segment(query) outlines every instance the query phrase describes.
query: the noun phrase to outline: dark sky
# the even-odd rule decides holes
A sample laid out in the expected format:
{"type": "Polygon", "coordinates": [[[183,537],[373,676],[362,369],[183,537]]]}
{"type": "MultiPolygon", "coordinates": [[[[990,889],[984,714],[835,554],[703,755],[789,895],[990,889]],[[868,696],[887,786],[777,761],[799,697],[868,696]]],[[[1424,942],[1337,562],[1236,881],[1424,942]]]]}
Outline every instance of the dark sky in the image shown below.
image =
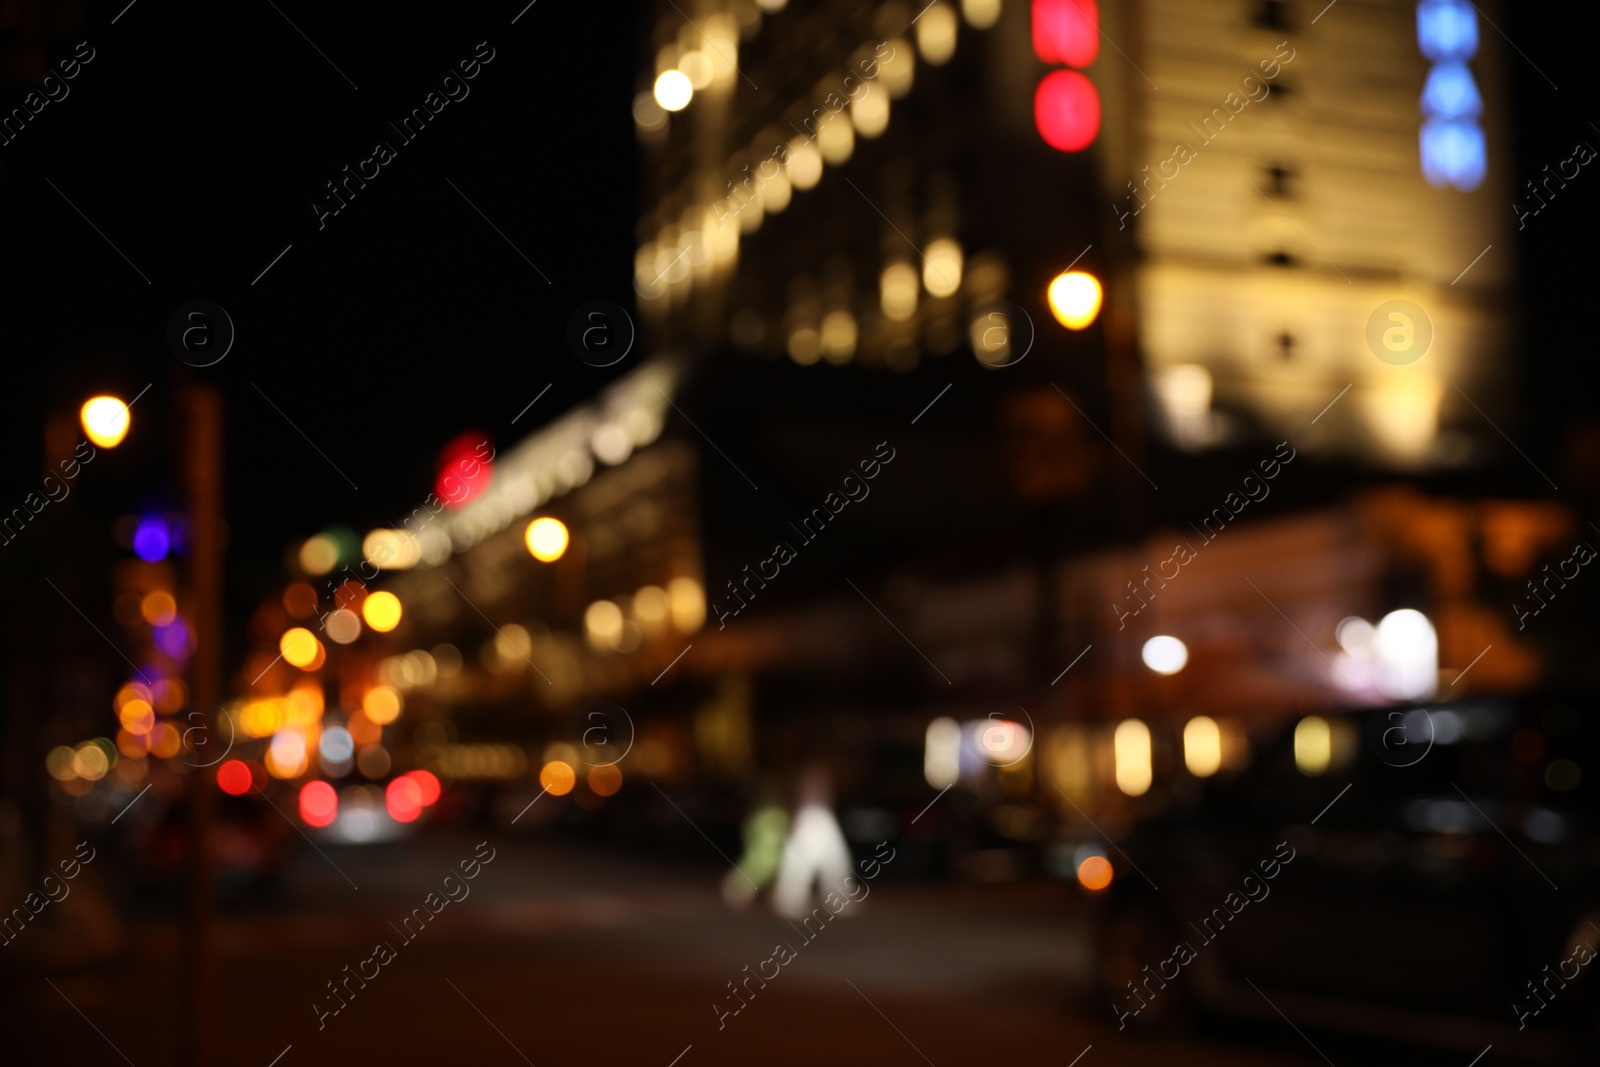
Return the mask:
{"type": "MultiPolygon", "coordinates": [[[[601,297],[632,307],[631,254],[637,172],[630,112],[635,66],[632,4],[546,1],[501,3],[309,5],[290,0],[255,0],[225,7],[177,0],[88,5],[80,29],[42,30],[46,58],[65,58],[85,39],[94,55],[12,143],[0,148],[0,247],[4,262],[4,492],[21,500],[35,480],[45,410],[72,410],[96,390],[130,396],[155,383],[134,409],[135,438],[79,489],[101,507],[160,502],[129,495],[157,492],[180,443],[165,422],[181,373],[221,385],[228,401],[228,510],[236,565],[273,566],[287,540],[334,520],[377,524],[422,503],[438,446],[470,427],[505,445],[615,376],[577,363],[564,342],[567,318],[579,303],[601,297]],[[238,336],[220,364],[192,373],[165,350],[166,320],[181,302],[203,298],[227,309],[238,336]],[[308,204],[327,182],[369,157],[376,141],[388,140],[396,156],[321,228],[308,204]],[[462,59],[494,55],[410,144],[384,125],[417,106],[462,59]],[[552,382],[554,387],[513,427],[510,420],[552,382]]],[[[7,110],[38,84],[14,20],[5,37],[7,110]]]]}
{"type": "MultiPolygon", "coordinates": [[[[45,411],[72,409],[95,390],[130,396],[155,383],[135,412],[136,438],[83,489],[87,515],[153,504],[180,446],[165,418],[182,373],[222,385],[228,400],[228,510],[237,582],[269,581],[286,541],[337,520],[361,526],[390,520],[421,503],[438,446],[472,428],[506,445],[616,376],[576,362],[563,337],[576,305],[599,297],[632,307],[630,272],[639,167],[629,110],[638,64],[636,0],[511,0],[507,3],[306,5],[300,0],[246,0],[222,7],[181,0],[122,0],[83,7],[81,27],[27,27],[30,5],[3,4],[4,106],[9,109],[44,78],[26,48],[30,35],[53,60],[87,39],[95,57],[0,155],[0,253],[4,299],[0,487],[7,509],[33,487],[45,411]],[[238,330],[234,349],[218,366],[190,373],[165,350],[166,321],[177,305],[198,298],[224,306],[238,330]],[[403,144],[384,124],[414,107],[485,40],[495,56],[412,144],[403,144]],[[307,203],[383,138],[397,156],[321,229],[307,203]],[[548,383],[552,388],[515,427],[510,422],[548,383]]],[[[1591,412],[1591,396],[1570,386],[1592,350],[1588,313],[1600,179],[1586,170],[1509,248],[1526,269],[1525,421],[1517,440],[1539,461],[1556,448],[1568,419],[1591,412]]],[[[1518,133],[1515,184],[1566,157],[1580,137],[1600,148],[1589,34],[1553,24],[1546,11],[1517,6],[1494,17],[1519,49],[1507,53],[1518,133]]]]}

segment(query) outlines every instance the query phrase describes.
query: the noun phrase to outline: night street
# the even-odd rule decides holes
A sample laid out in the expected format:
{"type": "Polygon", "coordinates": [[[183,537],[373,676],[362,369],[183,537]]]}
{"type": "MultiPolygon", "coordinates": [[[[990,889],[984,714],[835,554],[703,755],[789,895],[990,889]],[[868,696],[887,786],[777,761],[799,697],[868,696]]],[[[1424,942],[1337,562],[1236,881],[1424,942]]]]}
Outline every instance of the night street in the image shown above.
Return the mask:
{"type": "MultiPolygon", "coordinates": [[[[373,1062],[515,1064],[521,1054],[540,1067],[571,1063],[666,1066],[688,1046],[684,1066],[762,1062],[801,1065],[819,1062],[952,1065],[988,1062],[1005,1046],[1035,1048],[1064,1065],[1092,1044],[1081,1064],[1305,1065],[1324,1061],[1287,1026],[1225,1026],[1154,1036],[1116,1032],[1111,1015],[1085,1002],[1088,936],[1080,896],[1059,882],[955,887],[884,882],[809,944],[763,906],[732,914],[718,899],[715,870],[695,861],[675,865],[623,859],[585,846],[565,847],[503,838],[460,906],[452,905],[319,1032],[310,1003],[334,1003],[322,986],[381,942],[402,943],[392,929],[480,839],[431,834],[394,848],[330,849],[328,855],[360,888],[355,890],[317,853],[302,848],[291,868],[283,899],[248,916],[227,915],[218,932],[224,1051],[228,1063],[265,1065],[292,1044],[281,1065],[373,1062]],[[733,1005],[725,985],[768,956],[779,940],[798,947],[797,957],[719,1031],[712,1004],[733,1005]]],[[[176,944],[172,924],[140,922],[129,931],[129,956],[104,972],[70,975],[9,994],[0,1021],[17,1046],[70,1067],[111,1063],[117,1055],[65,1001],[62,993],[137,1065],[167,1062],[171,1037],[147,1023],[165,1011],[176,944]]],[[[1451,1064],[1460,1058],[1409,1054],[1379,1059],[1356,1043],[1317,1035],[1317,1045],[1338,1063],[1451,1064]]]]}
{"type": "Polygon", "coordinates": [[[1600,109],[1592,11],[1496,0],[472,0],[468,3],[144,0],[0,0],[0,1066],[941,1067],[1589,1067],[1600,1062],[1600,503],[1600,420],[1591,380],[1600,109]]]}

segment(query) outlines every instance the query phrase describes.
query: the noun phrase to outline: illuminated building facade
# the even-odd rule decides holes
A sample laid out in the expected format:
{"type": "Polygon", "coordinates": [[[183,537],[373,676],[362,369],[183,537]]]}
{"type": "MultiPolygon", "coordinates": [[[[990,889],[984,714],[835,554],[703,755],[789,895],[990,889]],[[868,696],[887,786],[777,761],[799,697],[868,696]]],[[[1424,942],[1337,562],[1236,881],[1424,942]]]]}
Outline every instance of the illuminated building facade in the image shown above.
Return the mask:
{"type": "Polygon", "coordinates": [[[1108,137],[1104,176],[1114,218],[1132,256],[1142,359],[1169,440],[1189,451],[1263,435],[1294,437],[1311,455],[1345,457],[1384,468],[1424,469],[1468,465],[1483,460],[1495,435],[1473,403],[1498,421],[1507,409],[1513,322],[1508,297],[1515,272],[1510,245],[1511,139],[1506,114],[1505,52],[1467,0],[1407,0],[1327,7],[1309,0],[1151,2],[1118,5],[1127,61],[1118,60],[1104,95],[1118,99],[1117,137],[1108,137]],[[1431,348],[1404,365],[1375,355],[1389,327],[1424,335],[1431,324],[1431,348]],[[1370,321],[1383,304],[1409,300],[1426,315],[1382,320],[1375,331],[1370,321]],[[1348,384],[1350,391],[1326,416],[1311,422],[1348,384]]]}

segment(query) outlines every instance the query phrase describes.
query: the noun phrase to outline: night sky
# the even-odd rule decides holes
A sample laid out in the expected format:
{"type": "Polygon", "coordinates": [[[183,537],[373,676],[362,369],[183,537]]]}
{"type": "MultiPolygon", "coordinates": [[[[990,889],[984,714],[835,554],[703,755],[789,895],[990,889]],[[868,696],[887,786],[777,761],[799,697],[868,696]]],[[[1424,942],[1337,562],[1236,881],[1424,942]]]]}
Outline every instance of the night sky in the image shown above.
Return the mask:
{"type": "MultiPolygon", "coordinates": [[[[73,410],[96,390],[131,397],[155,383],[134,409],[134,436],[77,487],[96,510],[152,505],[183,442],[163,439],[181,374],[223,386],[227,399],[229,481],[226,489],[236,593],[272,576],[288,540],[334,521],[375,525],[411,511],[432,487],[432,460],[442,443],[471,428],[507,445],[626,369],[594,370],[574,360],[563,341],[567,317],[580,302],[601,297],[632,307],[630,247],[638,176],[629,106],[634,90],[634,21],[628,4],[535,3],[512,25],[523,5],[361,5],[347,10],[261,1],[235,7],[139,0],[112,25],[121,5],[88,6],[82,26],[44,35],[45,59],[67,58],[81,39],[94,50],[59,101],[48,104],[0,154],[0,242],[6,250],[4,491],[21,503],[37,472],[45,410],[73,410]],[[191,371],[165,350],[167,317],[192,298],[220,304],[233,320],[238,340],[217,366],[191,371]],[[409,144],[388,128],[473,55],[492,56],[409,144]],[[384,140],[395,157],[320,227],[308,203],[384,140]],[[510,421],[552,382],[552,388],[514,427],[510,421]]],[[[7,109],[44,79],[8,37],[7,109]]]]}
{"type": "MultiPolygon", "coordinates": [[[[504,447],[636,364],[596,371],[571,357],[563,335],[574,307],[598,297],[632,308],[631,261],[640,167],[629,109],[639,67],[638,2],[356,6],[340,9],[252,0],[227,8],[165,0],[85,6],[79,22],[12,4],[0,29],[8,110],[84,39],[95,56],[0,154],[0,247],[6,251],[1,485],[9,509],[35,485],[45,412],[70,411],[97,390],[130,397],[154,383],[135,409],[135,436],[78,487],[84,512],[107,516],[161,504],[183,445],[168,414],[183,376],[220,384],[227,394],[231,598],[252,599],[275,581],[287,542],[338,520],[362,529],[408,513],[427,493],[438,448],[465,430],[479,430],[504,447]],[[199,298],[224,306],[238,331],[232,352],[217,366],[191,371],[165,350],[167,318],[179,304],[199,298]],[[461,60],[494,55],[410,144],[385,125],[417,106],[461,60]],[[309,203],[386,140],[396,155],[321,228],[309,203]],[[514,427],[510,422],[547,385],[553,386],[514,427]]],[[[1524,264],[1526,342],[1518,358],[1527,395],[1522,427],[1506,427],[1536,461],[1552,463],[1593,402],[1570,382],[1590,344],[1586,308],[1600,181],[1585,172],[1506,251],[1524,264]]],[[[1518,131],[1515,184],[1568,157],[1578,138],[1600,147],[1586,34],[1553,33],[1545,15],[1518,9],[1489,15],[1527,54],[1507,53],[1518,131]]]]}

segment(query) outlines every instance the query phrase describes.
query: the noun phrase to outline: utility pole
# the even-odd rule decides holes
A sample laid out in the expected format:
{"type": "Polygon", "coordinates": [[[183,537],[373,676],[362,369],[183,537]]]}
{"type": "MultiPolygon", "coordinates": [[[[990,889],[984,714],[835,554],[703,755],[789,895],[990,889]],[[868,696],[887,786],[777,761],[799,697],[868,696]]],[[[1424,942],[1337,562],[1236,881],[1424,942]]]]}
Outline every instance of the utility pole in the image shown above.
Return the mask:
{"type": "MultiPolygon", "coordinates": [[[[189,586],[195,642],[191,679],[191,722],[204,740],[213,741],[223,685],[223,402],[218,389],[190,384],[182,393],[182,410],[187,430],[184,478],[190,519],[189,586]]],[[[181,1033],[178,1063],[183,1067],[210,1067],[214,1062],[215,1005],[211,955],[215,903],[210,848],[216,801],[212,768],[195,767],[186,782],[189,819],[187,839],[187,906],[180,957],[181,1033]]]]}

